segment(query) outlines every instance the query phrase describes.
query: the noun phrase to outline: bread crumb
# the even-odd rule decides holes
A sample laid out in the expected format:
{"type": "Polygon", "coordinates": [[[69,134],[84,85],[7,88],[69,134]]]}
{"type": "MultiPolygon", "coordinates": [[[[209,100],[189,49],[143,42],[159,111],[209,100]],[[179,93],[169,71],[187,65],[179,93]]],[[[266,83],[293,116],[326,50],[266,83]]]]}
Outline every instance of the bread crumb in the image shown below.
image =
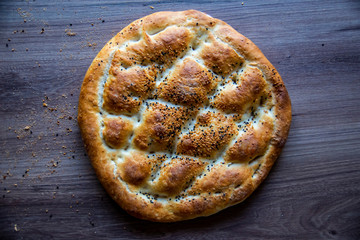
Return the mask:
{"type": "Polygon", "coordinates": [[[27,126],[23,129],[26,130],[28,130],[32,127],[28,126],[27,126]]]}
{"type": "Polygon", "coordinates": [[[154,7],[152,6],[149,7],[152,9],[154,9],[154,7]]]}
{"type": "Polygon", "coordinates": [[[45,103],[43,103],[43,107],[47,107],[47,104],[45,103]]]}
{"type": "Polygon", "coordinates": [[[65,29],[65,33],[69,36],[76,36],[77,33],[71,31],[73,30],[69,29],[65,29]]]}

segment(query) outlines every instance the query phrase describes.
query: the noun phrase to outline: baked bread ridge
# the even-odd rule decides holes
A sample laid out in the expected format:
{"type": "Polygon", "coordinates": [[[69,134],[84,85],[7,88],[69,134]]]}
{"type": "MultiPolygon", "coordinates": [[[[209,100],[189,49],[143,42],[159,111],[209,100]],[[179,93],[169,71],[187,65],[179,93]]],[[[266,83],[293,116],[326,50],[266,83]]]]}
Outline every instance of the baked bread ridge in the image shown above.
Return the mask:
{"type": "MultiPolygon", "coordinates": [[[[100,181],[110,196],[131,215],[143,219],[161,222],[172,222],[210,215],[245,200],[266,177],[286,142],[291,121],[291,103],[286,89],[279,74],[258,48],[249,40],[224,22],[195,10],[179,12],[158,12],[137,20],[126,27],[109,41],[94,59],[85,76],[79,99],[78,120],[81,133],[88,155],[100,181]],[[152,116],[158,117],[163,125],[171,127],[163,118],[160,106],[152,103],[158,99],[148,100],[149,96],[153,97],[154,91],[159,91],[159,96],[174,96],[183,104],[172,103],[170,97],[158,101],[175,114],[189,115],[190,119],[183,119],[179,134],[173,129],[170,134],[159,137],[160,144],[164,139],[177,140],[185,153],[192,151],[192,157],[188,154],[178,154],[174,145],[172,152],[160,151],[157,157],[149,148],[162,148],[152,143],[158,134],[163,133],[159,125],[153,126],[152,116]],[[236,109],[243,108],[241,116],[236,113],[226,113],[215,106],[215,96],[220,97],[233,80],[239,86],[251,77],[255,79],[264,79],[265,85],[253,86],[252,94],[261,94],[246,108],[238,105],[236,109]],[[110,114],[107,110],[119,105],[117,84],[123,84],[124,80],[119,69],[129,73],[133,70],[147,80],[151,89],[136,93],[135,97],[130,93],[133,102],[141,100],[142,114],[130,112],[126,102],[110,114]],[[207,146],[213,151],[209,153],[195,147],[205,144],[196,137],[196,130],[186,132],[186,124],[206,132],[206,122],[225,117],[238,124],[246,126],[237,127],[237,133],[227,139],[224,133],[231,129],[231,123],[226,131],[217,129],[220,133],[214,139],[226,141],[223,145],[215,147],[207,146]],[[112,149],[104,139],[105,128],[101,122],[112,123],[119,133],[127,128],[126,121],[133,121],[134,127],[144,126],[153,137],[149,140],[137,133],[122,150],[112,149]],[[209,100],[200,99],[196,102],[189,102],[182,92],[171,91],[164,86],[175,84],[173,89],[189,89],[200,94],[205,87],[209,89],[205,95],[209,100]],[[180,71],[175,77],[171,78],[177,68],[184,62],[181,58],[200,60],[190,66],[183,66],[185,74],[180,71]],[[251,143],[245,148],[239,145],[230,151],[230,146],[235,146],[237,136],[251,143]],[[193,82],[186,78],[186,71],[197,74],[199,81],[193,82]],[[254,157],[244,163],[242,158],[232,159],[231,156],[242,156],[247,153],[254,157]],[[190,43],[209,50],[204,52],[198,49],[188,51],[190,43]],[[232,66],[225,56],[233,57],[240,64],[232,66]],[[177,85],[177,77],[189,82],[187,86],[177,85]],[[202,72],[202,68],[207,68],[213,79],[208,79],[202,72]],[[153,84],[152,73],[160,79],[160,85],[153,84]],[[177,41],[164,33],[171,30],[177,37],[177,41]],[[181,113],[180,107],[190,108],[194,112],[181,113]],[[134,64],[129,60],[139,57],[134,61],[144,61],[137,70],[138,63],[134,64]],[[210,112],[207,121],[203,110],[195,110],[202,107],[210,112]],[[190,136],[191,142],[186,144],[185,136],[190,136]],[[190,175],[194,175],[184,183],[182,179],[190,175]],[[150,169],[158,170],[152,178],[150,169]],[[158,86],[163,86],[165,90],[162,95],[158,86]],[[225,57],[218,56],[215,51],[220,51],[225,57]],[[262,130],[260,124],[270,125],[262,130]],[[251,122],[245,118],[250,117],[255,112],[251,122]],[[140,123],[132,120],[140,116],[140,123]],[[250,111],[251,104],[256,107],[254,111],[250,111]],[[164,80],[169,72],[170,80],[164,80]],[[267,100],[260,106],[265,95],[267,100]],[[163,69],[149,67],[165,66],[163,69]],[[146,42],[145,47],[141,47],[141,42],[146,42]],[[215,161],[206,155],[215,156],[215,161]],[[195,124],[190,121],[192,116],[195,120],[195,124]],[[171,47],[161,49],[165,44],[171,47]],[[222,155],[230,157],[225,161],[222,155]],[[169,56],[161,58],[162,53],[169,56]],[[142,145],[135,143],[136,138],[142,145]],[[257,70],[263,76],[256,75],[257,70]],[[150,53],[158,58],[151,58],[150,53]],[[151,105],[145,109],[144,104],[151,105]],[[210,42],[204,43],[208,37],[210,42]],[[214,52],[212,46],[217,46],[214,52]],[[127,146],[131,150],[124,150],[127,146]],[[174,160],[165,160],[169,157],[174,160]],[[149,53],[148,49],[155,51],[149,53]],[[201,124],[195,125],[201,120],[201,124]],[[146,119],[141,117],[150,116],[146,119]]],[[[123,139],[127,138],[114,132],[107,139],[123,139]]],[[[210,128],[218,125],[210,123],[210,128]]],[[[235,104],[230,103],[224,108],[235,104]]]]}

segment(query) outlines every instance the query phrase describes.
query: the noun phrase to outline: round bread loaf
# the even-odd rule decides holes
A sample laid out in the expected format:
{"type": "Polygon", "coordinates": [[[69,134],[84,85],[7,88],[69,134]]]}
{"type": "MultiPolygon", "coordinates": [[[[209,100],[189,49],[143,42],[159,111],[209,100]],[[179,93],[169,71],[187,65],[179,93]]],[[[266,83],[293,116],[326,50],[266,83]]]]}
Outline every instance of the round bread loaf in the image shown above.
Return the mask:
{"type": "Polygon", "coordinates": [[[291,103],[286,89],[277,71],[254,44],[227,24],[198,11],[190,10],[181,12],[158,12],[135,21],[121,31],[106,44],[93,61],[86,74],[81,90],[78,114],[78,120],[85,146],[99,180],[112,198],[131,215],[143,219],[162,222],[172,222],[210,215],[244,200],[254,191],[267,175],[282,149],[287,138],[291,120],[291,103]]]}

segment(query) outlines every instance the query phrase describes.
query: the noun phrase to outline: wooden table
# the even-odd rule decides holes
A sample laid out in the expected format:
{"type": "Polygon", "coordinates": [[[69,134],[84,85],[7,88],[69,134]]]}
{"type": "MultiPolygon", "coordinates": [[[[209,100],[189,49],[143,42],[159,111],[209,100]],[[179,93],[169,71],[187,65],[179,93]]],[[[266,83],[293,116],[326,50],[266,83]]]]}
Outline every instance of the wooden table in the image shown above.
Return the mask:
{"type": "Polygon", "coordinates": [[[0,172],[0,239],[61,239],[96,238],[218,239],[360,239],[360,30],[360,1],[243,1],[179,1],[61,1],[30,0],[26,1],[1,1],[0,6],[0,172]],[[255,42],[281,74],[291,97],[293,109],[293,120],[289,137],[283,152],[265,182],[244,202],[212,216],[178,223],[162,224],[143,221],[131,217],[113,202],[99,183],[85,153],[76,120],[79,91],[86,70],[101,47],[115,34],[132,21],[156,11],[171,10],[183,10],[191,8],[201,10],[230,24],[237,30],[255,42]]]}

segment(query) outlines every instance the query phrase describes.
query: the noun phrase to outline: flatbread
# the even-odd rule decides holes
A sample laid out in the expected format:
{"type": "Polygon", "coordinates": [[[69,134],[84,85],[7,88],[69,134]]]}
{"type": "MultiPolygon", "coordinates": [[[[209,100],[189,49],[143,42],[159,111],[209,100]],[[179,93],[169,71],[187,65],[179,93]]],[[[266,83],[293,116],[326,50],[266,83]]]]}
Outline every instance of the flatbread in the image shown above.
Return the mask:
{"type": "Polygon", "coordinates": [[[152,221],[167,222],[179,221],[212,214],[243,201],[251,194],[266,177],[286,142],[291,120],[291,103],[286,89],[278,72],[252,42],[224,22],[198,11],[189,10],[181,12],[158,12],[135,21],[121,31],[106,44],[93,61],[86,74],[81,90],[78,114],[78,120],[85,146],[99,180],[112,198],[131,215],[152,221]]]}

